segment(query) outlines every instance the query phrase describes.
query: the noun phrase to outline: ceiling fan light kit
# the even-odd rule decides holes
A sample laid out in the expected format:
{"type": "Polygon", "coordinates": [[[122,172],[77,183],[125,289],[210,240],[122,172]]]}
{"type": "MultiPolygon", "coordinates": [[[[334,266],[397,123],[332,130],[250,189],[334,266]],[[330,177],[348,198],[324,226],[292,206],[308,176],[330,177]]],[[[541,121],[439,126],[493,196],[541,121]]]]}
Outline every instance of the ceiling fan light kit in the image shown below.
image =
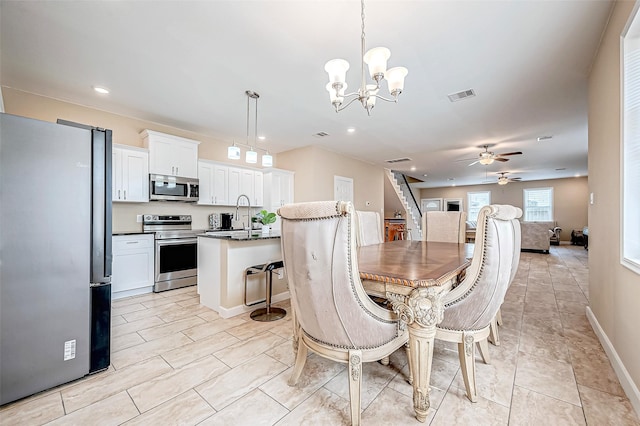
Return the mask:
{"type": "Polygon", "coordinates": [[[390,50],[384,47],[373,48],[365,53],[365,25],[364,0],[361,0],[361,84],[357,92],[345,93],[347,87],[346,80],[346,73],[350,67],[348,61],[341,59],[334,59],[327,62],[324,68],[330,78],[326,88],[329,92],[331,103],[337,112],[341,111],[358,99],[369,115],[377,99],[397,103],[398,97],[404,89],[404,80],[409,71],[403,67],[387,68],[387,62],[391,54],[390,50]],[[393,99],[383,97],[378,94],[381,80],[387,80],[388,89],[393,99]],[[367,84],[365,76],[365,64],[368,65],[370,79],[375,80],[375,84],[367,84]],[[345,98],[352,98],[344,105],[345,98]]]}
{"type": "Polygon", "coordinates": [[[257,102],[260,95],[256,92],[247,90],[245,93],[247,97],[247,144],[235,142],[227,148],[227,158],[231,160],[239,160],[241,157],[241,151],[238,145],[249,148],[245,155],[245,162],[251,164],[256,164],[258,160],[258,154],[255,150],[260,150],[266,152],[262,157],[261,163],[263,167],[273,167],[273,159],[268,150],[254,146],[257,142],[257,114],[258,116],[257,102]],[[249,142],[249,123],[250,99],[255,99],[255,123],[254,143],[252,146],[249,142]]]}
{"type": "Polygon", "coordinates": [[[479,154],[479,159],[469,164],[468,167],[478,163],[482,165],[491,165],[494,161],[505,162],[509,160],[509,159],[503,157],[514,155],[521,155],[523,152],[513,152],[500,154],[496,154],[493,152],[489,152],[488,149],[489,145],[483,145],[484,151],[479,154]]]}

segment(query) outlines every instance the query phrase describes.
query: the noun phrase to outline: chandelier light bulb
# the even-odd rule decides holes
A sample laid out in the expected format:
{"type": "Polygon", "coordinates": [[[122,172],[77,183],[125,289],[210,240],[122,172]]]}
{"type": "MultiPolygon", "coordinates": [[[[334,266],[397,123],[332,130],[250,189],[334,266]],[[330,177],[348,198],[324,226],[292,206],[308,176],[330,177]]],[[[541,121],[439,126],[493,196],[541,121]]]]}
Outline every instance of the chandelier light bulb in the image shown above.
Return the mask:
{"type": "Polygon", "coordinates": [[[346,73],[350,66],[347,60],[341,59],[335,59],[328,61],[325,65],[325,70],[329,76],[329,80],[331,84],[336,83],[340,83],[344,84],[346,81],[346,73]]]}
{"type": "Polygon", "coordinates": [[[383,78],[386,71],[387,65],[387,61],[390,57],[391,53],[390,50],[384,47],[377,47],[369,50],[364,56],[363,61],[368,65],[371,78],[378,82],[383,78]]]}
{"type": "Polygon", "coordinates": [[[401,93],[404,87],[404,80],[408,72],[407,68],[403,67],[395,67],[386,71],[385,75],[385,79],[387,80],[388,87],[390,94],[396,97],[401,93]]]}

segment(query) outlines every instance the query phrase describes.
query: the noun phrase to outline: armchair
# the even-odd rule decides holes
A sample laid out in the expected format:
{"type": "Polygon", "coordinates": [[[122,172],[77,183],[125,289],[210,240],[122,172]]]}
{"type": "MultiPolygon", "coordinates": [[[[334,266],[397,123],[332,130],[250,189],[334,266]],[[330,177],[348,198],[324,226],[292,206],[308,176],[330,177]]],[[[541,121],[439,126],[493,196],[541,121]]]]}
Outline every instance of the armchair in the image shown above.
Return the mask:
{"type": "Polygon", "coordinates": [[[467,270],[464,280],[444,298],[445,309],[443,321],[436,327],[436,339],[457,343],[462,373],[468,398],[474,403],[477,399],[474,356],[476,343],[484,361],[489,362],[487,339],[490,333],[490,326],[495,319],[510,283],[515,275],[520,254],[520,223],[517,219],[522,215],[521,209],[507,205],[493,205],[484,207],[479,211],[474,250],[471,266],[467,270]]]}
{"type": "Polygon", "coordinates": [[[348,364],[351,416],[352,425],[360,425],[360,403],[362,363],[381,360],[408,342],[408,330],[400,330],[397,317],[394,313],[375,304],[366,294],[359,277],[355,239],[355,214],[350,202],[328,201],[292,204],[281,207],[278,212],[282,219],[281,240],[284,265],[289,282],[294,323],[294,346],[297,350],[296,359],[289,385],[294,386],[302,373],[309,349],[322,357],[348,364]]]}

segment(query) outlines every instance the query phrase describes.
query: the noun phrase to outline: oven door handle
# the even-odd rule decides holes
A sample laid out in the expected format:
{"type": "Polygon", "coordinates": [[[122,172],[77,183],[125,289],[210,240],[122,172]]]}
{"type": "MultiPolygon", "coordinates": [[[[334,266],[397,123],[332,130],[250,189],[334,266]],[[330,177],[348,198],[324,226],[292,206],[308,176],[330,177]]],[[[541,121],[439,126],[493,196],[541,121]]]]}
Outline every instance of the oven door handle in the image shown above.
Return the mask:
{"type": "Polygon", "coordinates": [[[159,246],[177,245],[190,244],[196,243],[197,245],[197,238],[175,238],[177,239],[156,240],[156,244],[159,246]]]}

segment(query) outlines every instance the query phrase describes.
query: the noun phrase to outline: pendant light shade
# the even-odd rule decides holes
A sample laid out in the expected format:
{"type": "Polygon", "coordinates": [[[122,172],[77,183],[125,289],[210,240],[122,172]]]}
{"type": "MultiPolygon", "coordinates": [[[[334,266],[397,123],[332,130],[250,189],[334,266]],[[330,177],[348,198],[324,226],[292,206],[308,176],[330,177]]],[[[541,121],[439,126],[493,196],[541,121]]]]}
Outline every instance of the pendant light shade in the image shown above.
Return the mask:
{"type": "Polygon", "coordinates": [[[258,156],[256,151],[255,150],[254,152],[252,147],[250,150],[246,152],[245,161],[248,163],[253,164],[257,163],[257,158],[258,156]]]}
{"type": "Polygon", "coordinates": [[[263,155],[262,158],[262,166],[265,167],[272,167],[273,165],[273,158],[267,151],[267,154],[263,155]]]}
{"type": "Polygon", "coordinates": [[[228,147],[228,159],[235,160],[239,160],[241,156],[241,152],[239,147],[234,144],[234,145],[228,147]]]}

